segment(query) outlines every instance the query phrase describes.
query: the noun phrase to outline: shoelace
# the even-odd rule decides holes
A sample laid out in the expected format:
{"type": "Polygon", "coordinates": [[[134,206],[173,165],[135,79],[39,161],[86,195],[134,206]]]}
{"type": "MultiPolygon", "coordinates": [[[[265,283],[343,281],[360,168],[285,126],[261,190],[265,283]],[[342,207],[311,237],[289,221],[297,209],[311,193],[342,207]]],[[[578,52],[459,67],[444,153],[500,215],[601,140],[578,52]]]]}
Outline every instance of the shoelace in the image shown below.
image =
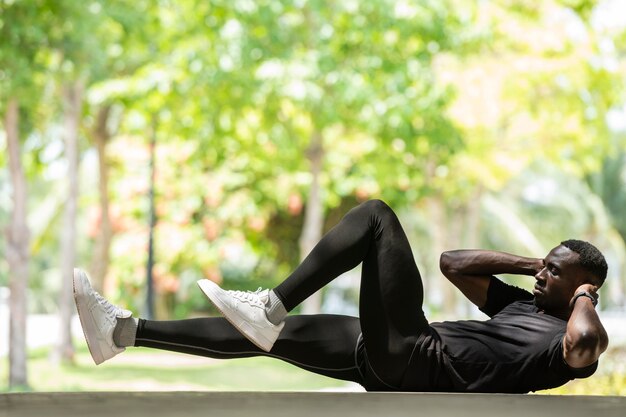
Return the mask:
{"type": "Polygon", "coordinates": [[[97,291],[92,291],[95,296],[97,302],[103,306],[107,315],[117,315],[117,313],[119,309],[118,307],[112,304],[98,293],[97,291]]]}
{"type": "Polygon", "coordinates": [[[262,291],[264,290],[260,287],[255,291],[228,291],[232,296],[237,298],[243,301],[246,301],[252,304],[254,304],[260,307],[264,307],[265,306],[260,297],[262,291]]]}

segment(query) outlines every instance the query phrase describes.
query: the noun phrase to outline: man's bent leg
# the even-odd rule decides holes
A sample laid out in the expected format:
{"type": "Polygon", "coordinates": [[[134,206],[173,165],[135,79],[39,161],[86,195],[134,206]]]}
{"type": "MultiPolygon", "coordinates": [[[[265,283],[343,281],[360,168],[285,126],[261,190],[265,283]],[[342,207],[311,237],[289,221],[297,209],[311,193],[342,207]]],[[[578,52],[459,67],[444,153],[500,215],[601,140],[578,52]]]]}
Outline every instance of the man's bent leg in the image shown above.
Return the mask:
{"type": "Polygon", "coordinates": [[[289,311],[340,274],[363,262],[360,303],[360,319],[368,362],[377,379],[389,388],[398,388],[418,337],[429,327],[422,310],[423,290],[421,278],[406,236],[395,213],[381,200],[371,200],[350,210],[336,226],[328,232],[290,277],[274,289],[289,311]]]}
{"type": "Polygon", "coordinates": [[[374,235],[363,263],[360,293],[360,318],[368,364],[378,380],[389,388],[401,389],[404,375],[420,335],[428,330],[429,326],[422,309],[423,299],[423,287],[420,274],[415,262],[407,237],[395,213],[384,203],[376,202],[370,210],[369,219],[374,235]]]}
{"type": "Polygon", "coordinates": [[[284,327],[278,339],[270,352],[264,352],[252,343],[223,318],[203,318],[173,321],[158,321],[140,320],[136,336],[135,346],[143,346],[221,359],[242,358],[256,356],[266,356],[281,359],[309,371],[334,378],[364,384],[356,360],[356,347],[360,332],[359,320],[353,317],[333,315],[312,315],[310,316],[291,316],[286,318],[284,327]]]}

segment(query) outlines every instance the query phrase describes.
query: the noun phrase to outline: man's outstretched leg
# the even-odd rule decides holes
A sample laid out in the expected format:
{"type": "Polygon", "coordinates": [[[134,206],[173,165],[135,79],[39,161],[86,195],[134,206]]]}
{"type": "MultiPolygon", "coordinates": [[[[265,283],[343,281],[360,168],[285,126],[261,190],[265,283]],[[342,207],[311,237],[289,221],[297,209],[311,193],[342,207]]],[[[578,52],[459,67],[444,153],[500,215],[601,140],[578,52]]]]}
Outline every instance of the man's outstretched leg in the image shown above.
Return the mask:
{"type": "Polygon", "coordinates": [[[219,359],[231,359],[264,356],[283,360],[305,370],[337,379],[351,381],[364,385],[360,371],[356,349],[360,331],[359,320],[353,316],[323,315],[290,316],[285,319],[284,327],[270,352],[266,352],[252,343],[246,338],[225,319],[221,317],[201,318],[170,321],[160,321],[140,320],[134,345],[173,351],[219,359]]]}
{"type": "Polygon", "coordinates": [[[272,291],[261,294],[225,291],[205,279],[201,288],[235,326],[258,346],[265,342],[257,340],[247,331],[251,325],[267,335],[279,334],[281,330],[268,324],[265,302],[275,295],[288,312],[309,296],[339,275],[363,262],[360,305],[360,320],[368,363],[377,380],[388,388],[399,389],[419,335],[428,330],[428,323],[422,311],[423,289],[420,275],[415,263],[407,238],[394,212],[383,201],[373,200],[362,204],[349,211],[339,223],[327,233],[307,257],[289,277],[272,291]]]}
{"type": "Polygon", "coordinates": [[[141,346],[221,359],[227,359],[263,356],[277,358],[309,371],[334,378],[365,384],[359,366],[359,357],[356,350],[361,330],[359,320],[353,317],[333,315],[292,316],[285,319],[284,328],[270,353],[266,353],[253,344],[223,318],[204,318],[170,321],[155,321],[132,318],[130,312],[113,305],[93,290],[85,272],[77,269],[74,273],[74,294],[84,334],[95,363],[99,364],[123,352],[128,346],[141,346]]]}

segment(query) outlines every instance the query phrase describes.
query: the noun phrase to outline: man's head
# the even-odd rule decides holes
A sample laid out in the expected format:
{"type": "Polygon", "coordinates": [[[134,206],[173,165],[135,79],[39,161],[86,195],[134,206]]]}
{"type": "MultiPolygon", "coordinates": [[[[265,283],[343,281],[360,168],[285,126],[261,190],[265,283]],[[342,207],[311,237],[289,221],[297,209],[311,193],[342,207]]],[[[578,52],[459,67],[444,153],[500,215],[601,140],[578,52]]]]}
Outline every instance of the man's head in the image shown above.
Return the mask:
{"type": "Polygon", "coordinates": [[[606,278],[608,266],[604,256],[596,247],[588,242],[574,239],[571,239],[561,242],[561,245],[566,247],[579,255],[578,261],[580,265],[589,275],[590,283],[598,287],[598,288],[602,286],[606,278]]]}
{"type": "Polygon", "coordinates": [[[572,239],[564,241],[558,246],[552,249],[544,259],[544,268],[535,275],[537,281],[533,293],[535,297],[535,304],[540,308],[547,311],[562,311],[567,309],[571,298],[578,287],[583,284],[588,283],[600,287],[603,283],[606,277],[608,267],[605,258],[597,248],[588,242],[572,239]]]}

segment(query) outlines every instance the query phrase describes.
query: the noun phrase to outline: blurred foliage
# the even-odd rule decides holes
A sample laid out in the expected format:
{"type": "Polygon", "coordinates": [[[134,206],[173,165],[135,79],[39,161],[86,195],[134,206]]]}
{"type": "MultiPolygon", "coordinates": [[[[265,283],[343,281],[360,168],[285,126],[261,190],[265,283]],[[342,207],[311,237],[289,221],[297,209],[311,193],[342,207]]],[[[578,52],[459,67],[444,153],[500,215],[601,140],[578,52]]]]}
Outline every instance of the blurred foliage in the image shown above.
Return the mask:
{"type": "MultiPolygon", "coordinates": [[[[29,224],[33,230],[30,311],[53,312],[60,283],[58,264],[60,221],[65,186],[60,93],[63,84],[84,79],[87,99],[83,109],[79,262],[88,265],[100,227],[97,158],[92,135],[99,108],[112,106],[108,124],[113,136],[107,146],[110,210],[114,234],[105,294],[134,310],[142,311],[146,271],[149,137],[156,134],[156,284],[160,318],[175,318],[208,312],[207,304],[195,288],[195,280],[204,277],[223,282],[227,289],[277,285],[296,266],[300,256],[297,244],[311,180],[307,157],[313,136],[321,135],[325,154],[322,182],[327,231],[351,207],[368,198],[383,198],[401,213],[424,277],[430,312],[455,317],[472,312],[440,278],[437,265],[439,251],[456,247],[487,247],[541,257],[562,238],[577,237],[593,241],[607,254],[611,268],[602,307],[624,307],[626,225],[624,221],[626,132],[624,26],[601,23],[612,13],[611,1],[557,0],[444,1],[388,0],[331,2],[262,0],[152,1],[2,0],[0,6],[0,111],[10,97],[19,97],[23,121],[23,159],[29,178],[29,224]]],[[[4,138],[0,133],[0,224],[7,223],[10,204],[4,138]]],[[[0,285],[7,282],[8,267],[0,257],[0,285]]]]}
{"type": "MultiPolygon", "coordinates": [[[[606,254],[611,270],[601,294],[601,309],[624,309],[626,278],[626,89],[626,12],[621,0],[425,0],[382,0],[333,2],[294,0],[0,0],[0,114],[11,97],[19,100],[24,167],[28,176],[31,249],[29,311],[55,313],[61,280],[59,266],[61,220],[66,186],[61,93],[64,85],[80,81],[87,87],[81,126],[81,186],[78,253],[79,264],[89,265],[103,223],[98,202],[98,166],[94,134],[100,109],[110,107],[106,150],[112,230],[111,259],[104,288],[105,295],[141,314],[145,298],[148,216],[149,139],[156,134],[156,264],[154,269],[159,319],[215,314],[194,283],[205,276],[229,288],[271,287],[285,278],[301,259],[297,243],[312,179],[308,158],[314,138],[322,137],[324,167],[321,180],[326,232],[353,206],[369,198],[383,198],[398,211],[413,246],[427,293],[425,307],[430,319],[475,317],[477,313],[438,273],[438,256],[442,250],[464,247],[483,247],[540,257],[561,240],[573,237],[590,240],[606,254]]],[[[151,367],[113,367],[96,375],[82,367],[87,357],[83,348],[73,369],[51,369],[43,353],[31,359],[34,389],[113,389],[109,379],[144,380],[161,389],[175,381],[195,380],[202,389],[250,389],[286,388],[320,388],[330,382],[292,374],[293,367],[257,359],[237,363],[249,375],[256,371],[261,385],[215,366],[186,371],[151,367]]],[[[623,354],[617,346],[605,354],[594,378],[574,381],[549,393],[626,395],[623,354]]],[[[0,229],[7,225],[11,204],[3,120],[0,131],[0,229]]],[[[342,286],[332,294],[342,294],[345,304],[356,304],[357,292],[342,286]]],[[[8,264],[0,255],[0,286],[8,283],[8,264]]],[[[517,285],[530,287],[532,279],[511,278],[517,285]]]]}

